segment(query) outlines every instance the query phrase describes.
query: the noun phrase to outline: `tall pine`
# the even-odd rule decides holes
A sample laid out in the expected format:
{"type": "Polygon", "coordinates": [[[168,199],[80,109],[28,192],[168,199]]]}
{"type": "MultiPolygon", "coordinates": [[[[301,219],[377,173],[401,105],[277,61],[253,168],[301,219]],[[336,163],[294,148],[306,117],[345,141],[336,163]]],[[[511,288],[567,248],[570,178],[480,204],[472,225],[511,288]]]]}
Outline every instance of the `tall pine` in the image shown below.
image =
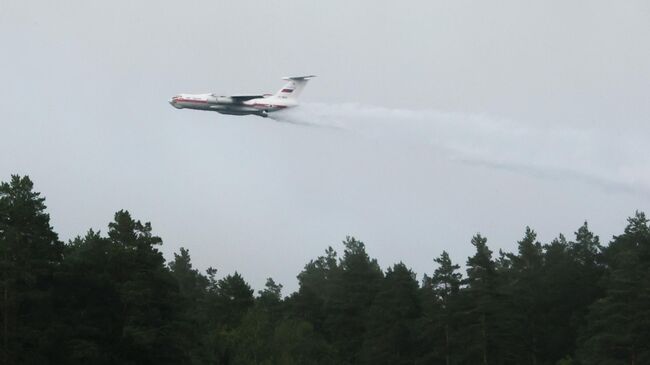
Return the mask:
{"type": "Polygon", "coordinates": [[[52,326],[52,321],[57,314],[52,305],[52,291],[54,276],[62,260],[63,246],[50,225],[50,217],[45,211],[45,199],[33,190],[33,183],[27,176],[23,177],[13,175],[9,183],[0,183],[0,308],[1,314],[0,343],[1,347],[0,356],[4,363],[48,363],[46,355],[57,351],[57,335],[52,326]]]}
{"type": "Polygon", "coordinates": [[[487,245],[487,239],[478,233],[470,240],[476,251],[474,255],[468,258],[466,265],[467,269],[467,286],[463,293],[461,310],[463,314],[460,325],[463,329],[462,337],[465,339],[464,344],[465,351],[459,362],[463,363],[481,364],[485,365],[495,363],[500,354],[498,335],[498,316],[499,304],[497,291],[498,281],[495,262],[492,257],[492,252],[487,245]]]}
{"type": "Polygon", "coordinates": [[[325,322],[325,330],[329,339],[339,353],[341,363],[356,364],[360,362],[359,353],[361,349],[370,307],[380,287],[383,274],[376,260],[371,260],[366,252],[364,243],[348,236],[344,242],[345,250],[339,264],[339,272],[335,279],[331,302],[325,322]]]}
{"type": "Polygon", "coordinates": [[[433,260],[438,266],[431,277],[425,275],[423,280],[422,297],[423,304],[422,331],[423,336],[421,346],[423,346],[421,359],[426,362],[432,362],[444,358],[445,365],[450,365],[454,359],[462,350],[458,345],[459,340],[456,335],[458,331],[456,313],[459,293],[462,282],[462,276],[458,271],[460,266],[452,263],[448,253],[444,250],[439,257],[433,260]]]}
{"type": "Polygon", "coordinates": [[[650,363],[650,301],[650,229],[645,214],[638,212],[634,217],[629,218],[624,234],[616,236],[604,253],[609,269],[609,274],[605,279],[606,295],[591,306],[587,319],[587,323],[582,333],[578,355],[585,364],[622,364],[637,365],[650,363]]]}
{"type": "Polygon", "coordinates": [[[381,288],[370,307],[361,355],[362,362],[366,364],[413,364],[417,354],[416,342],[417,336],[416,323],[421,314],[421,308],[418,293],[419,286],[414,273],[403,264],[399,263],[388,269],[382,283],[381,288]]]}

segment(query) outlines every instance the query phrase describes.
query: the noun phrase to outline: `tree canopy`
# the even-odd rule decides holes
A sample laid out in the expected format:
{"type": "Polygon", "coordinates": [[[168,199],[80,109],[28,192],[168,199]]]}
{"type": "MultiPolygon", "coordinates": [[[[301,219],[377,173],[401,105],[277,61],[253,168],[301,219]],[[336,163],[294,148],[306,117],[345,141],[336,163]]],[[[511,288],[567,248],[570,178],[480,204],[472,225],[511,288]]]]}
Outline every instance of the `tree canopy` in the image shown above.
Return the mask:
{"type": "Polygon", "coordinates": [[[283,295],[283,285],[270,278],[257,294],[239,272],[220,274],[212,267],[203,272],[193,266],[189,250],[180,248],[167,263],[159,249],[162,243],[150,223],[137,220],[126,210],[116,212],[105,233],[91,230],[63,244],[51,226],[44,201],[28,177],[12,176],[11,181],[0,184],[0,358],[2,364],[455,364],[535,365],[650,364],[650,228],[645,213],[635,212],[624,231],[605,246],[584,221],[570,240],[561,235],[547,244],[538,241],[536,232],[527,226],[515,252],[492,252],[486,237],[476,233],[469,243],[475,248],[462,269],[445,250],[432,260],[431,270],[420,279],[405,263],[399,262],[383,270],[360,239],[346,236],[341,256],[332,247],[306,264],[298,276],[298,291],[283,295]]]}

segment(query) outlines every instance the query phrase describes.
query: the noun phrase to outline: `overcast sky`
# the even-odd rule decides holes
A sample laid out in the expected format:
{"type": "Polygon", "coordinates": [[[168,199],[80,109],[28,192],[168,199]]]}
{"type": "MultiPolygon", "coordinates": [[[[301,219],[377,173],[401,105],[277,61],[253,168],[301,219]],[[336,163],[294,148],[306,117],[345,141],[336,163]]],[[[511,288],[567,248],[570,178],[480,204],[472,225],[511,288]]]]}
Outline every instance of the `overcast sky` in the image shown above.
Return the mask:
{"type": "Polygon", "coordinates": [[[155,232],[163,238],[165,256],[187,246],[198,269],[214,266],[221,276],[238,269],[257,290],[270,275],[293,291],[302,266],[330,245],[342,252],[340,241],[348,235],[359,237],[384,268],[402,259],[420,275],[434,271],[433,259],[446,249],[461,264],[473,252],[469,241],[476,231],[487,235],[491,249],[513,250],[529,224],[546,243],[562,232],[570,236],[586,219],[604,241],[623,230],[626,218],[638,210],[650,211],[650,125],[650,3],[646,1],[322,1],[2,1],[0,12],[0,179],[6,181],[12,173],[29,174],[46,197],[54,228],[65,241],[92,228],[105,230],[115,211],[127,208],[138,220],[151,221],[155,232]],[[302,95],[303,106],[275,120],[175,109],[166,103],[172,95],[183,92],[232,94],[274,92],[282,85],[280,76],[316,74],[302,95]]]}

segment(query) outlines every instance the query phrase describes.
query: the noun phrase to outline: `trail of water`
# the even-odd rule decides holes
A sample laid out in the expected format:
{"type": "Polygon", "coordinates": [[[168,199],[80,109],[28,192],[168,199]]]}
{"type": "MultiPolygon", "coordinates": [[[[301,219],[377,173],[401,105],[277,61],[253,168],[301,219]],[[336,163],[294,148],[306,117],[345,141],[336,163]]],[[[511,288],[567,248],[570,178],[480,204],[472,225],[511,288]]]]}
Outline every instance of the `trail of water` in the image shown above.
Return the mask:
{"type": "Polygon", "coordinates": [[[444,152],[448,158],[463,163],[498,169],[502,169],[550,179],[572,179],[598,185],[607,189],[632,191],[650,194],[650,154],[646,150],[646,142],[642,133],[635,134],[628,131],[550,126],[537,126],[525,125],[483,115],[441,112],[430,110],[416,110],[394,109],[355,104],[339,104],[309,103],[297,108],[277,113],[273,117],[276,121],[297,124],[304,126],[335,129],[388,143],[425,144],[444,152]]]}

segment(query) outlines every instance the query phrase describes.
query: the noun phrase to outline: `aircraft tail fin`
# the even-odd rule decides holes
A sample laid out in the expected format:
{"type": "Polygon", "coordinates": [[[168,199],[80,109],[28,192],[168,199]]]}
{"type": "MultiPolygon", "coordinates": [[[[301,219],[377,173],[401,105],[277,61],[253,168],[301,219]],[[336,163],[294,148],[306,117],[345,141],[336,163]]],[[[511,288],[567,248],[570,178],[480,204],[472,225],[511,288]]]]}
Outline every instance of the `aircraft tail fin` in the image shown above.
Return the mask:
{"type": "Polygon", "coordinates": [[[315,75],[310,75],[308,76],[304,76],[284,77],[283,80],[288,80],[288,83],[283,86],[274,96],[285,99],[297,99],[306,85],[309,79],[315,77],[315,75]]]}

